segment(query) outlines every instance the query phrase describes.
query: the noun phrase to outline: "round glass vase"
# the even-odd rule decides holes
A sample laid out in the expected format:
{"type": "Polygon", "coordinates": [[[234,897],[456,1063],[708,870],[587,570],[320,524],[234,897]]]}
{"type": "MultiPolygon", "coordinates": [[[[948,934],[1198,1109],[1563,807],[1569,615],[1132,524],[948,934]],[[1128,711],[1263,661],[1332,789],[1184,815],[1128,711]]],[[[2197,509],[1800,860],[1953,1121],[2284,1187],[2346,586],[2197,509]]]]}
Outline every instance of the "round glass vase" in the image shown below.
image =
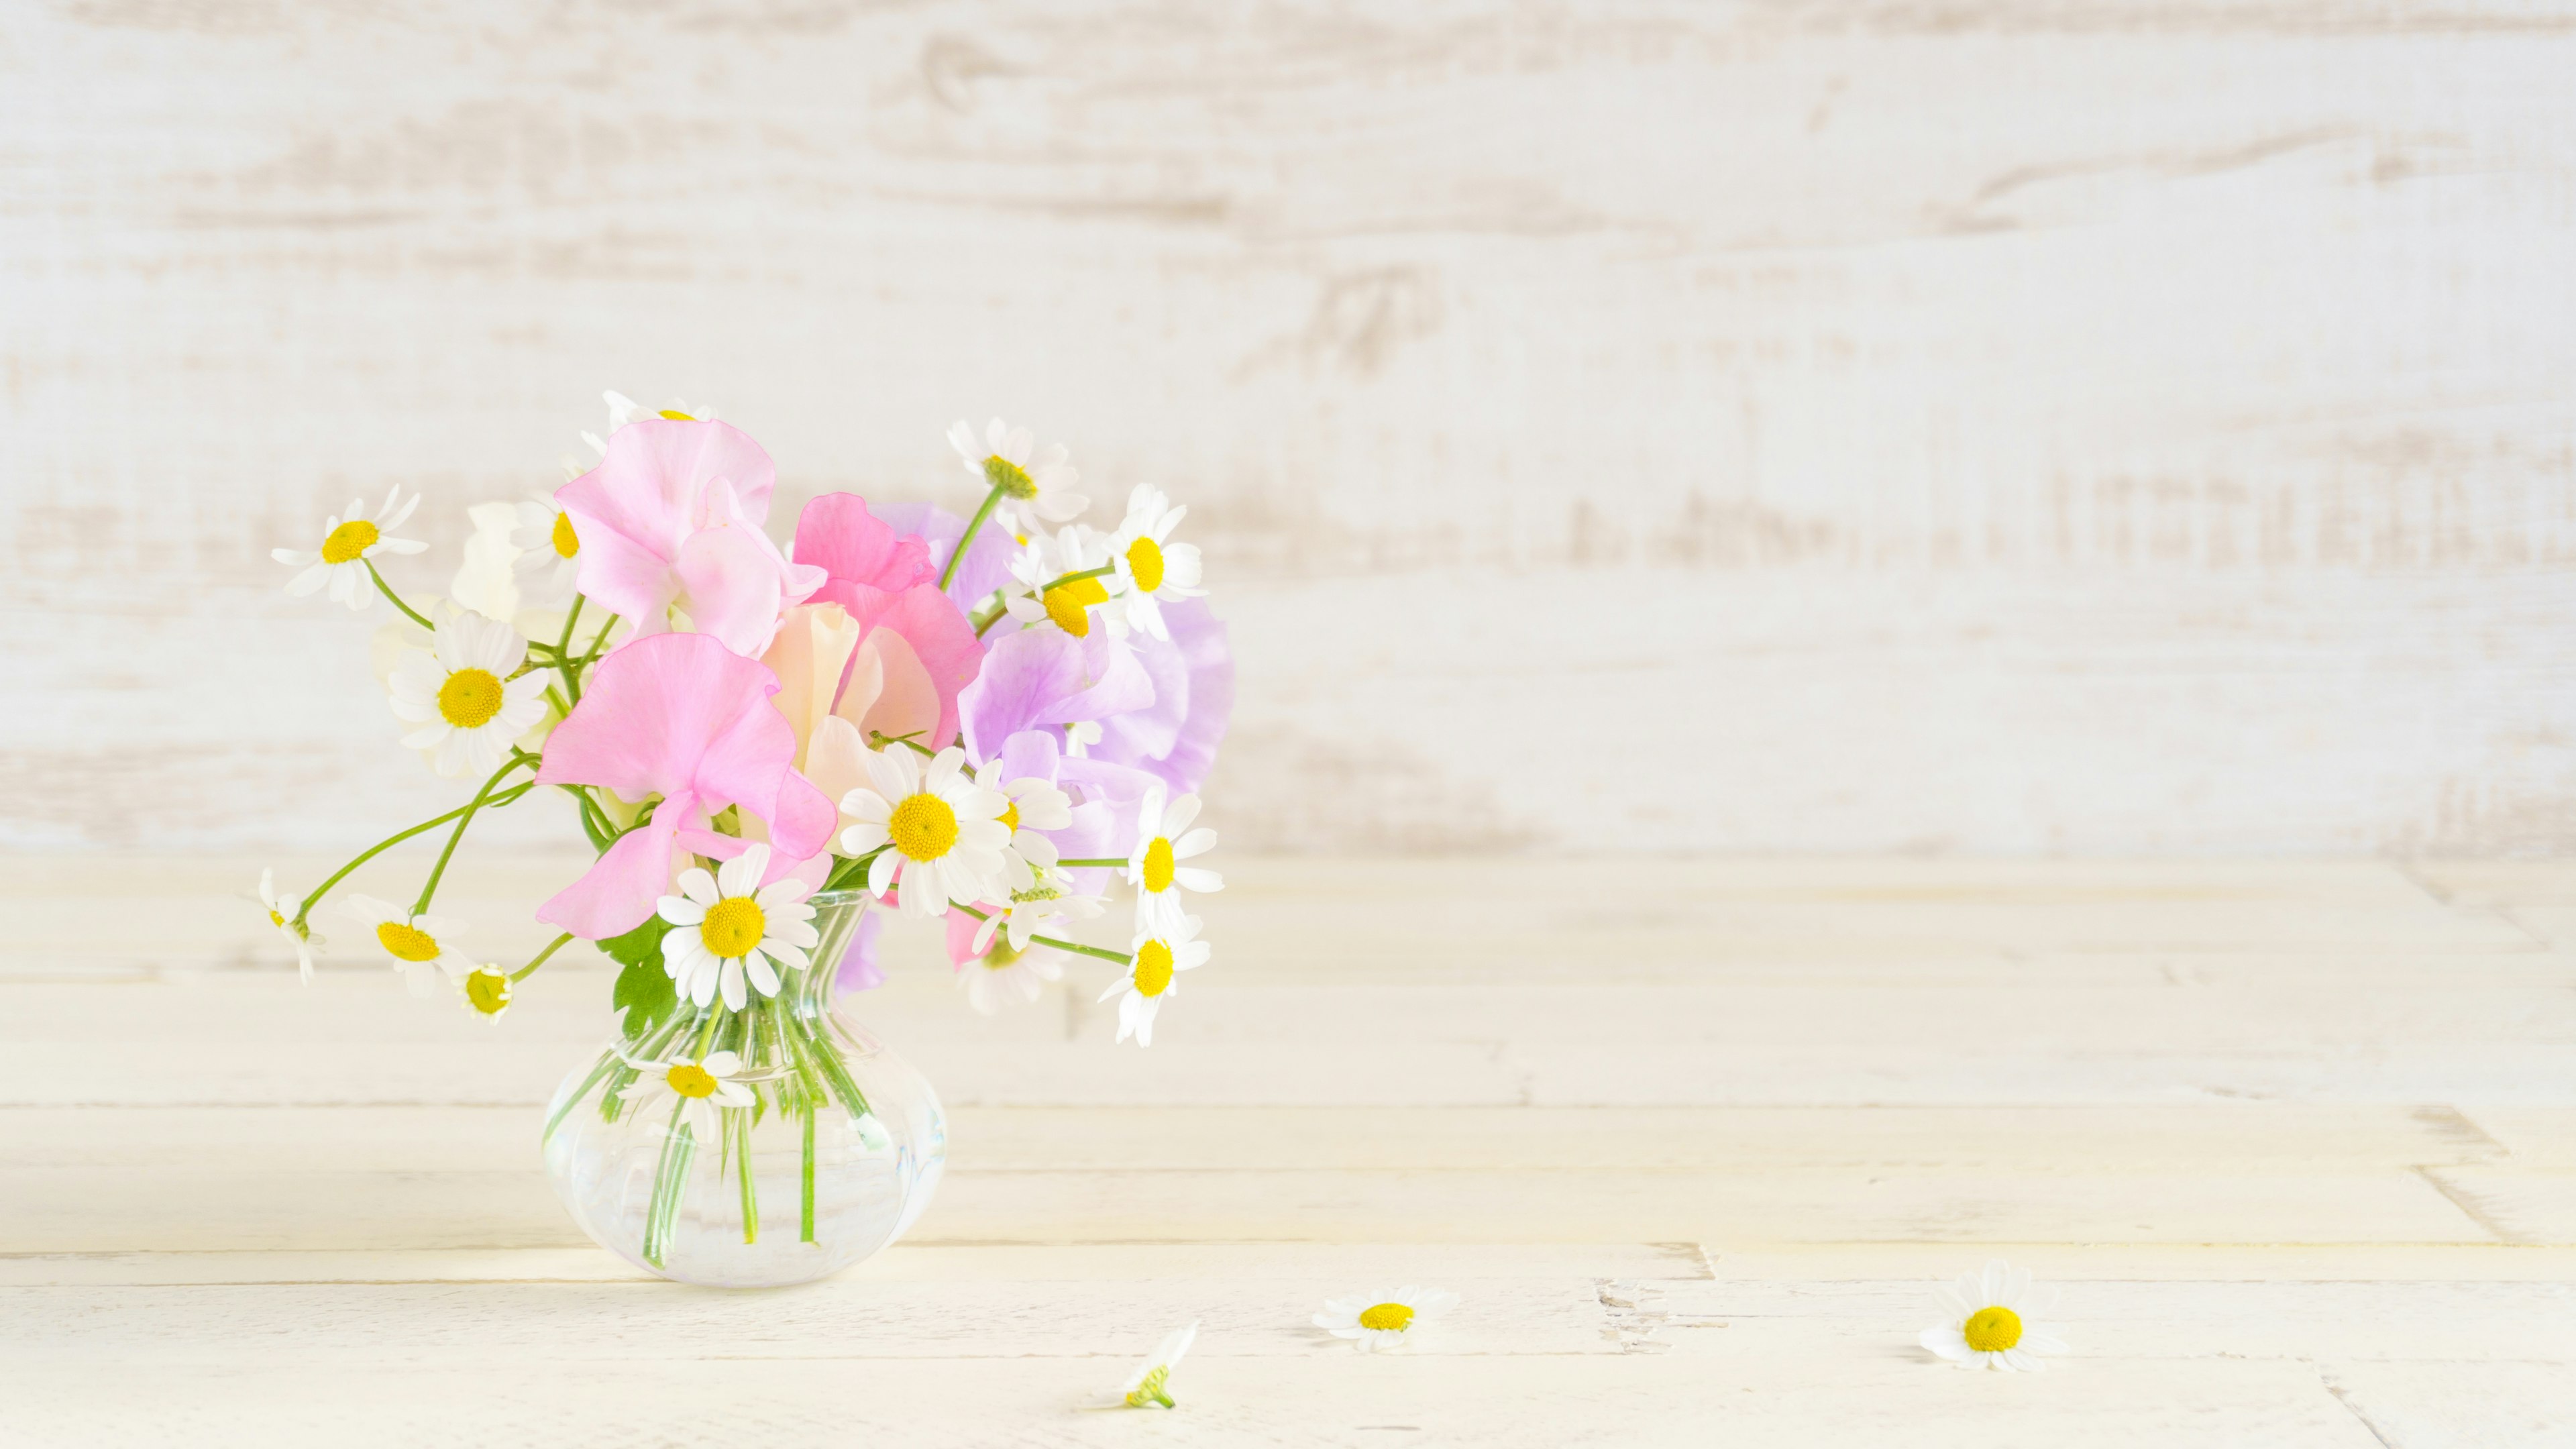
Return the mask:
{"type": "Polygon", "coordinates": [[[742,1012],[725,1011],[721,996],[704,1012],[686,1003],[635,1039],[620,1039],[569,1073],[548,1107],[543,1144],[548,1177],[572,1216],[595,1241],[639,1267],[675,1281],[718,1287],[778,1286],[815,1280],[867,1257],[897,1240],[925,1207],[943,1169],[945,1118],[927,1079],[834,1009],[834,976],[871,898],[862,890],[811,896],[818,939],[806,971],[785,971],[776,997],[752,996],[742,1012]],[[669,1067],[724,1050],[737,1053],[747,1104],[727,1107],[677,1088],[704,1089],[704,1079],[669,1067]]]}

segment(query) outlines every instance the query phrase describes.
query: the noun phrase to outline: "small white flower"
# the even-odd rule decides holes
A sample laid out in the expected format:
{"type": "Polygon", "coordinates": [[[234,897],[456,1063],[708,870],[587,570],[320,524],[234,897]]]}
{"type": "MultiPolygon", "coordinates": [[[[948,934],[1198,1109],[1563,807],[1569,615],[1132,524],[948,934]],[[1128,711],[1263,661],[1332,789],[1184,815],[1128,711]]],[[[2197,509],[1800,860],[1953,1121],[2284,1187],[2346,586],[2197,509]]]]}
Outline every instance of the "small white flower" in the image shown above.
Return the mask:
{"type": "Polygon", "coordinates": [[[683,1056],[672,1061],[644,1064],[637,1080],[619,1093],[620,1099],[635,1101],[648,1113],[665,1098],[678,1100],[683,1122],[701,1143],[714,1141],[719,1130],[719,1108],[749,1108],[756,1100],[751,1088],[737,1079],[743,1067],[738,1053],[726,1049],[693,1060],[683,1056]]]}
{"type": "Polygon", "coordinates": [[[909,746],[894,744],[865,756],[871,784],[848,791],[840,803],[841,812],[855,821],[839,837],[841,853],[855,858],[879,850],[870,866],[867,889],[881,897],[900,883],[900,908],[907,914],[933,918],[945,914],[952,902],[966,904],[1008,896],[1001,853],[1012,834],[1001,818],[1010,802],[1001,793],[983,788],[963,769],[964,750],[951,745],[926,762],[909,746]]]}
{"type": "Polygon", "coordinates": [[[1043,882],[1060,855],[1054,840],[1040,832],[1070,828],[1072,821],[1071,797],[1053,783],[1034,777],[1002,780],[1002,762],[996,757],[976,772],[975,781],[980,788],[1001,794],[1008,802],[999,819],[1012,832],[1001,852],[1005,879],[1015,894],[1043,882]]]}
{"type": "Polygon", "coordinates": [[[1114,1397],[1094,1406],[1101,1408],[1144,1408],[1154,1404],[1167,1409],[1177,1407],[1169,1392],[1169,1379],[1173,1368],[1193,1343],[1201,1322],[1194,1320],[1165,1337],[1130,1376],[1114,1397]]]}
{"type": "Polygon", "coordinates": [[[1036,454],[1030,429],[1011,427],[998,417],[991,419],[980,445],[970,425],[963,418],[953,424],[947,437],[959,453],[965,470],[989,488],[1002,490],[993,517],[1022,536],[1037,531],[1038,521],[1063,522],[1077,517],[1088,508],[1088,498],[1070,491],[1079,484],[1079,474],[1069,465],[1067,449],[1059,442],[1036,454]]]}
{"type": "Polygon", "coordinates": [[[1173,929],[1139,934],[1132,946],[1130,968],[1098,999],[1104,1002],[1121,993],[1119,1043],[1134,1035],[1141,1046],[1150,1046],[1152,1028],[1161,1003],[1176,991],[1176,974],[1203,965],[1211,956],[1212,946],[1195,938],[1202,922],[1196,917],[1183,917],[1173,929]]]}
{"type": "Polygon", "coordinates": [[[2066,1353],[2067,1345],[2036,1317],[2053,1306],[2054,1292],[2034,1293],[2031,1273],[1995,1259],[1978,1275],[1966,1275],[1936,1291],[1945,1315],[1941,1321],[1923,1330],[1918,1339],[1926,1350],[1955,1363],[2009,1371],[2037,1371],[2047,1367],[2040,1355],[2066,1353]]]}
{"type": "Polygon", "coordinates": [[[430,651],[408,650],[401,656],[387,685],[396,716],[419,727],[401,741],[407,747],[430,751],[433,767],[441,776],[490,773],[506,757],[513,741],[545,717],[547,674],[539,670],[511,677],[525,658],[526,641],[510,626],[469,611],[438,624],[430,651]]]}
{"type": "Polygon", "coordinates": [[[515,504],[509,542],[517,551],[512,565],[524,598],[551,601],[567,596],[576,581],[580,543],[572,519],[550,494],[541,494],[515,504]]]}
{"type": "Polygon", "coordinates": [[[1212,893],[1223,889],[1222,877],[1211,869],[1178,865],[1213,848],[1217,837],[1212,829],[1188,830],[1201,805],[1195,793],[1166,802],[1159,787],[1148,794],[1141,809],[1138,841],[1126,867],[1125,878],[1138,889],[1137,916],[1140,931],[1168,926],[1182,917],[1182,892],[1212,893]]]}
{"type": "MultiPolygon", "coordinates": [[[[1087,637],[1093,624],[1092,608],[1110,604],[1114,574],[1097,574],[1055,583],[1071,574],[1087,574],[1110,567],[1109,538],[1079,524],[1069,524],[1053,537],[1039,533],[1011,558],[1010,569],[1020,588],[1005,595],[1005,612],[1022,626],[1049,623],[1076,637],[1087,637]]],[[[1114,637],[1123,637],[1128,632],[1124,614],[1106,609],[1100,617],[1107,621],[1114,637]]]]}
{"type": "Polygon", "coordinates": [[[966,963],[960,970],[960,983],[971,1007],[981,1015],[995,1015],[1007,1007],[1034,1004],[1042,994],[1045,984],[1062,979],[1061,954],[1048,947],[1034,947],[1021,951],[1006,940],[994,941],[979,957],[966,963]]]}
{"type": "Polygon", "coordinates": [[[1170,636],[1161,612],[1161,602],[1201,596],[1201,558],[1196,545],[1169,543],[1169,537],[1188,511],[1185,507],[1171,507],[1161,490],[1140,484],[1131,495],[1127,515],[1111,542],[1110,552],[1118,580],[1124,585],[1114,606],[1129,627],[1166,641],[1170,636]]]}
{"type": "Polygon", "coordinates": [[[1103,727],[1096,720],[1083,720],[1064,724],[1064,752],[1071,758],[1086,758],[1088,749],[1100,743],[1104,735],[1103,727]]]}
{"type": "Polygon", "coordinates": [[[1351,1340],[1358,1351],[1379,1351],[1402,1346],[1411,1330],[1446,1313],[1460,1302],[1457,1294],[1407,1285],[1390,1292],[1326,1300],[1323,1310],[1311,1320],[1337,1338],[1351,1340]]]}
{"type": "Polygon", "coordinates": [[[405,972],[409,990],[418,997],[431,995],[444,975],[451,978],[470,972],[478,964],[460,953],[453,940],[464,924],[451,918],[409,913],[391,903],[366,895],[350,895],[342,907],[347,914],[372,927],[376,941],[394,958],[398,968],[405,972]]]}
{"type": "Polygon", "coordinates": [[[675,928],[662,937],[663,966],[681,993],[703,1010],[720,992],[728,1010],[741,1011],[748,1001],[747,988],[774,998],[782,986],[777,967],[804,971],[810,964],[807,952],[819,943],[806,883],[789,875],[762,887],[772,851],[766,842],[752,844],[713,875],[695,866],[679,876],[681,895],[660,897],[656,913],[675,928]]]}
{"type": "MultiPolygon", "coordinates": [[[[656,418],[685,421],[718,421],[718,415],[713,408],[693,405],[682,400],[672,399],[659,409],[647,408],[618,392],[609,389],[602,394],[608,410],[608,433],[612,435],[631,421],[656,418]]],[[[580,436],[601,458],[607,454],[606,440],[600,435],[584,431],[580,436]]]]}
{"type": "Polygon", "coordinates": [[[407,554],[422,552],[428,545],[419,541],[389,537],[391,531],[405,524],[422,499],[418,492],[397,507],[402,490],[396,484],[373,514],[363,512],[363,499],[352,499],[346,519],[333,515],[325,525],[325,537],[318,550],[274,549],[274,560],[302,569],[287,585],[288,594],[299,597],[329,586],[330,598],[355,610],[363,610],[374,595],[367,560],[378,553],[407,554]]]}
{"type": "Polygon", "coordinates": [[[274,928],[295,951],[302,983],[309,986],[314,976],[315,949],[323,943],[313,937],[309,925],[297,920],[303,907],[300,898],[279,895],[275,888],[273,869],[264,869],[259,886],[259,898],[274,928]]]}
{"type": "Polygon", "coordinates": [[[461,979],[465,1004],[488,1020],[496,1019],[507,1010],[512,997],[513,983],[508,973],[494,964],[486,963],[475,968],[461,979]]]}
{"type": "Polygon", "coordinates": [[[1048,872],[1029,887],[1012,893],[1006,901],[989,908],[973,939],[973,950],[985,952],[998,934],[1015,951],[1026,951],[1033,936],[1042,933],[1061,937],[1067,921],[1096,919],[1106,910],[1102,898],[1069,893],[1070,877],[1058,872],[1048,872]]]}

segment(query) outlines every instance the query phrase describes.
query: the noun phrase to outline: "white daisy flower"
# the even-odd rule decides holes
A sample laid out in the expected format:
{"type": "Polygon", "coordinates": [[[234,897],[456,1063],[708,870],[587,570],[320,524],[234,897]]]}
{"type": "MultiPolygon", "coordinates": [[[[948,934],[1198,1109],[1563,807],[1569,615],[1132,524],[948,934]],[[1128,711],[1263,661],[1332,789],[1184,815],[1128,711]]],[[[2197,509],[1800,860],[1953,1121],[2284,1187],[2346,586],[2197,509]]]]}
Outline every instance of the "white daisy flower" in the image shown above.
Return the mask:
{"type": "Polygon", "coordinates": [[[273,926],[296,953],[301,981],[309,987],[314,975],[315,950],[323,943],[312,937],[310,926],[297,920],[303,906],[300,898],[279,895],[275,887],[273,869],[264,869],[259,886],[259,898],[273,926]]]}
{"type": "Polygon", "coordinates": [[[1060,855],[1053,839],[1039,832],[1070,828],[1072,820],[1070,796],[1051,782],[1034,777],[1002,780],[1002,763],[997,757],[975,773],[977,786],[1003,795],[1008,803],[999,818],[1012,834],[1002,851],[1005,878],[1015,893],[1042,883],[1060,855]]]}
{"type": "Polygon", "coordinates": [[[460,565],[449,586],[449,597],[457,606],[495,619],[513,619],[520,608],[521,594],[514,567],[522,552],[512,538],[517,516],[514,505],[503,500],[474,505],[466,511],[475,529],[463,544],[460,565]]]}
{"type": "Polygon", "coordinates": [[[488,1019],[495,1019],[507,1010],[511,1000],[513,984],[508,973],[495,965],[487,963],[476,967],[462,978],[464,1000],[468,1006],[488,1019]]]}
{"type": "Polygon", "coordinates": [[[1032,432],[1025,427],[1013,428],[997,417],[990,421],[981,445],[966,420],[954,422],[947,436],[960,455],[966,472],[1003,493],[992,515],[1017,534],[1036,533],[1039,521],[1063,522],[1077,517],[1088,508],[1089,499],[1071,491],[1079,482],[1079,474],[1069,465],[1067,448],[1059,442],[1036,454],[1032,432]]]}
{"type": "Polygon", "coordinates": [[[1128,626],[1162,640],[1170,639],[1161,611],[1161,602],[1202,596],[1200,551],[1194,544],[1169,544],[1169,536],[1186,515],[1187,507],[1172,507],[1161,490],[1140,484],[1131,494],[1127,516],[1111,541],[1110,552],[1118,580],[1124,585],[1114,607],[1128,626]]]}
{"type": "Polygon", "coordinates": [[[442,776],[490,773],[505,758],[514,740],[545,717],[547,674],[539,670],[511,677],[525,659],[526,641],[510,626],[466,610],[438,625],[430,651],[407,650],[387,681],[392,709],[400,719],[422,726],[403,738],[404,746],[431,752],[432,767],[442,776]]]}
{"type": "Polygon", "coordinates": [[[391,531],[405,524],[422,499],[418,492],[397,507],[402,492],[398,484],[390,490],[383,505],[370,514],[362,511],[363,499],[352,499],[346,519],[333,515],[325,525],[325,537],[318,550],[274,549],[271,555],[276,561],[303,569],[286,585],[289,595],[303,596],[329,586],[330,598],[355,610],[363,610],[372,598],[374,587],[366,560],[378,553],[409,554],[421,552],[428,546],[424,542],[390,537],[391,531]]]}
{"type": "Polygon", "coordinates": [[[1102,898],[1073,894],[1068,889],[1070,878],[1051,871],[1028,888],[1013,892],[1007,900],[988,910],[973,939],[973,950],[985,952],[998,934],[1015,951],[1026,951],[1033,936],[1042,933],[1062,937],[1067,921],[1097,919],[1106,909],[1102,898]]]}
{"type": "Polygon", "coordinates": [[[1153,1404],[1167,1409],[1176,1407],[1168,1388],[1171,1371],[1193,1343],[1201,1321],[1195,1320],[1165,1336],[1112,1399],[1095,1406],[1102,1408],[1143,1408],[1153,1404]]]}
{"type": "Polygon", "coordinates": [[[463,975],[479,964],[458,953],[453,940],[464,924],[452,918],[410,913],[393,904],[370,896],[354,894],[346,898],[342,909],[349,915],[372,928],[375,938],[405,973],[410,991],[417,996],[432,995],[443,974],[450,978],[463,975]]]}
{"type": "Polygon", "coordinates": [[[964,750],[952,745],[926,761],[908,746],[897,744],[866,754],[871,785],[852,789],[840,801],[841,812],[856,822],[841,833],[841,853],[855,858],[879,850],[870,866],[867,889],[880,896],[900,882],[900,907],[905,913],[928,918],[944,915],[951,905],[1007,897],[1001,852],[1013,836],[1001,818],[1011,801],[998,792],[983,788],[963,769],[964,750]]]}
{"type": "Polygon", "coordinates": [[[1074,721],[1063,725],[1064,735],[1063,749],[1070,758],[1086,758],[1088,749],[1100,743],[1104,735],[1104,728],[1096,720],[1074,721]]]}
{"type": "Polygon", "coordinates": [[[1197,917],[1183,917],[1174,929],[1139,934],[1131,948],[1132,959],[1126,974],[1111,985],[1098,1000],[1105,1002],[1124,991],[1120,1004],[1120,1028],[1117,1041],[1122,1043],[1132,1034],[1142,1046],[1149,1046],[1153,1025],[1161,1003],[1177,990],[1176,974],[1205,964],[1213,947],[1196,939],[1201,923],[1197,917]]]}
{"type": "Polygon", "coordinates": [[[1137,888],[1137,919],[1141,930],[1170,925],[1182,918],[1182,892],[1211,893],[1222,890],[1222,876],[1211,870],[1177,864],[1214,848],[1217,833],[1210,829],[1188,830],[1201,806],[1196,794],[1183,795],[1166,803],[1159,788],[1147,795],[1140,816],[1138,841],[1126,867],[1125,878],[1137,888]]]}
{"type": "MultiPolygon", "coordinates": [[[[656,418],[685,421],[719,421],[715,408],[694,405],[680,399],[672,399],[659,409],[647,408],[613,389],[602,394],[608,410],[608,434],[612,434],[631,421],[656,418]]],[[[581,438],[600,456],[605,458],[607,445],[603,436],[584,431],[581,438]]]]}
{"type": "MultiPolygon", "coordinates": [[[[1075,637],[1086,637],[1092,626],[1092,608],[1110,603],[1114,574],[1085,577],[1048,587],[1055,580],[1108,567],[1111,563],[1108,537],[1074,523],[1053,536],[1038,533],[1011,559],[1010,570],[1022,589],[1005,595],[1005,612],[1022,626],[1050,622],[1075,637]]],[[[1124,616],[1114,611],[1102,612],[1115,637],[1124,637],[1127,627],[1124,616]]]]}
{"type": "Polygon", "coordinates": [[[1407,1285],[1387,1293],[1326,1300],[1323,1310],[1311,1321],[1338,1338],[1352,1340],[1355,1350],[1378,1351],[1400,1347],[1414,1328],[1451,1310],[1460,1300],[1455,1293],[1407,1285]]]}
{"type": "Polygon", "coordinates": [[[658,917],[675,927],[661,938],[665,969],[681,994],[703,1010],[720,992],[728,1010],[741,1011],[748,1001],[747,987],[765,997],[776,997],[781,985],[778,967],[804,971],[820,937],[810,923],[815,909],[804,901],[810,886],[790,876],[761,886],[772,853],[768,843],[754,843],[714,874],[694,867],[680,874],[681,895],[659,898],[658,917]]]}
{"type": "Polygon", "coordinates": [[[960,970],[960,983],[972,1008],[980,1014],[992,1016],[1008,1007],[1033,1004],[1042,996],[1045,984],[1062,979],[1061,954],[1045,946],[1021,950],[1005,939],[992,942],[988,950],[960,970]]]}
{"type": "Polygon", "coordinates": [[[621,1099],[637,1102],[648,1113],[664,1099],[675,1099],[682,1104],[682,1119],[699,1142],[713,1141],[719,1130],[718,1108],[751,1108],[756,1096],[748,1085],[737,1079],[743,1068],[739,1053],[724,1049],[693,1060],[683,1056],[668,1062],[644,1064],[637,1080],[619,1093],[621,1099]]]}
{"type": "Polygon", "coordinates": [[[2054,1292],[2034,1293],[2031,1273],[1995,1259],[1978,1275],[1966,1275],[1937,1291],[1945,1317],[1919,1334],[1922,1347],[1953,1363],[2010,1371],[2038,1371],[2047,1367],[2040,1355],[2066,1353],[2067,1345],[2035,1317],[2053,1307],[2054,1292]]]}
{"type": "Polygon", "coordinates": [[[553,601],[568,596],[578,573],[579,541],[573,521],[550,494],[540,494],[517,503],[509,541],[517,550],[512,566],[524,598],[553,601]]]}

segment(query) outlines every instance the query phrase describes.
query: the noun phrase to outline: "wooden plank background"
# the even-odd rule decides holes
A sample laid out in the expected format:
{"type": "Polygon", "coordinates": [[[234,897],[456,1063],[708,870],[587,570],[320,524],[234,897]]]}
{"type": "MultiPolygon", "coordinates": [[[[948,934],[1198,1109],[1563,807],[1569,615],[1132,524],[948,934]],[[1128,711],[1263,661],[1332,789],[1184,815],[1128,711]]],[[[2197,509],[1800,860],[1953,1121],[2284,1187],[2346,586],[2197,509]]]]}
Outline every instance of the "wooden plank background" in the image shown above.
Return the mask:
{"type": "MultiPolygon", "coordinates": [[[[940,430],[996,410],[1065,439],[1102,496],[1148,480],[1184,493],[1244,662],[1239,718],[1215,795],[1230,844],[1280,851],[2504,852],[2576,845],[2576,674],[2561,643],[2576,591],[2576,19],[2569,6],[1961,0],[1945,4],[1034,4],[293,5],[255,0],[92,0],[0,10],[0,795],[0,846],[339,847],[450,797],[400,756],[351,619],[283,597],[270,546],[309,542],[324,513],[397,482],[431,494],[420,525],[452,564],[468,503],[550,484],[604,387],[711,402],[774,451],[788,502],[823,489],[968,501],[940,430]]],[[[534,817],[500,827],[531,846],[569,833],[534,817]]]]}

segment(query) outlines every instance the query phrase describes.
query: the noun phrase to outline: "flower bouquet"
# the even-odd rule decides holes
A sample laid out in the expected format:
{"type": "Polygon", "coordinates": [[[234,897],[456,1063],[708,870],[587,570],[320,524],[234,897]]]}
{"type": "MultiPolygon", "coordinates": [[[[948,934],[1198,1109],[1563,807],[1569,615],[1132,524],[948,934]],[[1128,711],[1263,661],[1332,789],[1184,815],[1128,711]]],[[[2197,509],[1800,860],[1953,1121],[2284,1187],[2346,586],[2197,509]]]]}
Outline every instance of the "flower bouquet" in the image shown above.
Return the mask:
{"type": "Polygon", "coordinates": [[[365,610],[380,594],[400,616],[378,634],[376,657],[403,739],[438,775],[477,783],[463,805],[374,844],[301,898],[263,881],[262,899],[311,980],[314,910],[359,865],[400,841],[445,828],[445,843],[409,906],[351,894],[336,903],[426,995],[451,982],[471,1009],[497,1019],[532,975],[576,939],[613,958],[617,1035],[564,1079],[543,1124],[549,1177],[585,1230],[612,1250],[664,1276],[729,1286],[806,1281],[891,1243],[925,1205],[945,1157],[942,1115],[927,1082],[834,1008],[835,990],[877,986],[872,908],[943,921],[950,956],[977,1010],[1033,1001],[1073,955],[1115,963],[1120,1039],[1146,1043],[1179,974],[1209,958],[1187,898],[1219,889],[1196,799],[1232,706],[1227,636],[1201,599],[1198,550],[1172,538],[1186,511],[1140,485],[1115,531],[1091,529],[1062,445],[1036,453],[1027,429],[953,427],[949,438],[983,491],[972,517],[834,492],[806,504],[785,549],[768,537],[773,461],[741,430],[678,406],[646,413],[612,392],[608,436],[585,435],[599,459],[549,496],[481,506],[448,600],[407,600],[377,564],[426,546],[397,536],[420,498],[329,519],[317,551],[275,551],[299,570],[287,587],[365,610]],[[535,912],[561,934],[523,965],[488,961],[466,948],[467,924],[433,913],[440,881],[474,819],[535,796],[556,802],[597,856],[535,912]],[[1079,924],[1103,917],[1113,875],[1134,891],[1133,926],[1116,948],[1074,940],[1079,924]]]}

